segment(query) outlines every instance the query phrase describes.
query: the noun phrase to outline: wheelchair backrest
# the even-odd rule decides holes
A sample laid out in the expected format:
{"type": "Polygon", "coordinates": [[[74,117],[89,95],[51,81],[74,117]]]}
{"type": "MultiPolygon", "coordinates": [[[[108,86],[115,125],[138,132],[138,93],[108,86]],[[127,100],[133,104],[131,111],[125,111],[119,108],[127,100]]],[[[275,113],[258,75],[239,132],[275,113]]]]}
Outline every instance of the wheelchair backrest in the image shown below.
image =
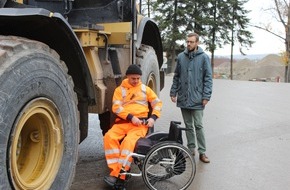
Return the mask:
{"type": "Polygon", "coordinates": [[[175,121],[171,121],[170,123],[170,127],[169,131],[168,140],[177,142],[178,143],[183,144],[182,136],[182,132],[180,126],[181,122],[175,121]]]}

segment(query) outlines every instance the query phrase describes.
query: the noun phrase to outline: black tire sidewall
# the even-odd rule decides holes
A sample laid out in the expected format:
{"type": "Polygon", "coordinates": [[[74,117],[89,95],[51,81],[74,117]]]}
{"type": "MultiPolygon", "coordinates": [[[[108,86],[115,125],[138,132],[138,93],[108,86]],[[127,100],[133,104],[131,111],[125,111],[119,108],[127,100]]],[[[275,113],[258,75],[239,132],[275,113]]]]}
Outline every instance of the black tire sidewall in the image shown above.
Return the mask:
{"type": "Polygon", "coordinates": [[[160,92],[160,78],[159,67],[157,59],[157,57],[153,48],[149,47],[147,47],[146,52],[145,50],[143,58],[139,60],[139,63],[141,67],[142,73],[141,79],[143,83],[147,85],[150,75],[153,75],[155,79],[154,82],[157,90],[153,89],[158,96],[160,92]]]}
{"type": "Polygon", "coordinates": [[[49,52],[41,50],[26,50],[26,52],[21,52],[21,55],[15,55],[16,59],[5,62],[1,67],[6,69],[0,76],[0,87],[1,91],[0,96],[0,145],[1,143],[0,152],[0,166],[0,189],[14,189],[8,184],[9,178],[9,149],[12,127],[19,113],[26,104],[35,98],[44,97],[52,101],[58,108],[62,121],[63,138],[64,149],[61,164],[57,175],[50,189],[68,189],[74,177],[75,165],[77,160],[78,134],[78,118],[77,114],[76,103],[74,100],[74,93],[71,85],[68,80],[68,76],[66,73],[59,60],[54,58],[49,52]]]}
{"type": "MultiPolygon", "coordinates": [[[[144,162],[142,166],[142,176],[143,180],[148,188],[151,189],[150,185],[146,176],[146,165],[148,161],[149,163],[149,159],[153,153],[157,150],[161,148],[167,147],[178,148],[183,151],[186,152],[187,155],[191,155],[190,151],[185,147],[182,144],[171,141],[162,141],[164,142],[160,142],[155,145],[149,150],[144,159],[144,162]]],[[[191,184],[195,176],[195,169],[194,172],[192,176],[191,177],[190,183],[187,185],[191,184]]],[[[193,157],[191,157],[192,164],[195,166],[195,161],[193,157]]]]}

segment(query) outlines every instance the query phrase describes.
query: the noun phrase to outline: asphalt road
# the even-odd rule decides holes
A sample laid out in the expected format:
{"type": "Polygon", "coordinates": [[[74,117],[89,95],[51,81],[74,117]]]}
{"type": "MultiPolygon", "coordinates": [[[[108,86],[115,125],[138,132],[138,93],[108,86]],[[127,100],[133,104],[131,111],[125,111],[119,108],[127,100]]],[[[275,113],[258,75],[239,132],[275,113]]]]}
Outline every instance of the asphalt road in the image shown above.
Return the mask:
{"type": "MultiPolygon", "coordinates": [[[[211,161],[211,164],[205,164],[199,161],[196,156],[197,172],[195,178],[189,189],[202,190],[282,190],[289,189],[290,185],[290,166],[289,162],[290,152],[290,84],[282,83],[272,83],[222,80],[214,80],[213,93],[212,98],[205,110],[204,119],[204,124],[207,143],[207,154],[211,161]]],[[[92,190],[110,190],[103,182],[103,177],[109,173],[104,158],[102,135],[99,127],[97,115],[90,115],[89,137],[79,145],[79,161],[77,166],[75,179],[70,190],[77,190],[81,189],[92,190]]],[[[160,97],[164,104],[161,118],[157,122],[155,126],[155,130],[160,131],[167,131],[171,120],[182,121],[180,110],[169,100],[169,89],[172,81],[172,77],[166,75],[166,87],[161,91],[160,97]]],[[[133,177],[128,185],[127,190],[143,190],[147,189],[141,177],[133,177]]],[[[133,165],[133,171],[139,171],[133,165]]]]}

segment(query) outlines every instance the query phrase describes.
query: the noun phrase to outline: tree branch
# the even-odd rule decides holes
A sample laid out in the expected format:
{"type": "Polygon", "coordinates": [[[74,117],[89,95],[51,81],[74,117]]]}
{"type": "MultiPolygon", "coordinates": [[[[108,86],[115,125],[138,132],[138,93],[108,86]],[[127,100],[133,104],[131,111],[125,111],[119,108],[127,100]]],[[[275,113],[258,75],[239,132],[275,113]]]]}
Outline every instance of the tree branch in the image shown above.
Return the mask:
{"type": "Polygon", "coordinates": [[[275,4],[276,10],[277,11],[280,22],[282,23],[285,28],[287,25],[284,20],[282,16],[282,14],[279,8],[279,4],[277,0],[274,0],[275,4]]]}
{"type": "Polygon", "coordinates": [[[249,26],[257,28],[265,31],[272,34],[277,37],[285,41],[287,40],[283,37],[273,32],[266,28],[264,28],[260,26],[248,24],[249,26]]]}

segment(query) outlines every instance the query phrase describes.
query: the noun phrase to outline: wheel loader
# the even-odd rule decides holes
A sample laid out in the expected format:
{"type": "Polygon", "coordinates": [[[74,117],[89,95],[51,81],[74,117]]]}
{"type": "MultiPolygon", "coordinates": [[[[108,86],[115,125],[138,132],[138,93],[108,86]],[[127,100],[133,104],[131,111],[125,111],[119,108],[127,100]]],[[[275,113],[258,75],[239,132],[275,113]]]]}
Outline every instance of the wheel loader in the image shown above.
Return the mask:
{"type": "Polygon", "coordinates": [[[142,82],[148,85],[158,94],[164,85],[164,73],[160,71],[163,60],[162,45],[159,28],[154,21],[139,14],[138,10],[140,2],[132,0],[0,0],[0,190],[7,190],[13,189],[18,190],[64,190],[69,189],[74,177],[78,155],[78,146],[88,135],[88,120],[89,114],[98,114],[103,134],[111,127],[115,117],[111,112],[112,98],[114,90],[124,78],[127,67],[132,64],[138,64],[143,71],[142,82]]]}

